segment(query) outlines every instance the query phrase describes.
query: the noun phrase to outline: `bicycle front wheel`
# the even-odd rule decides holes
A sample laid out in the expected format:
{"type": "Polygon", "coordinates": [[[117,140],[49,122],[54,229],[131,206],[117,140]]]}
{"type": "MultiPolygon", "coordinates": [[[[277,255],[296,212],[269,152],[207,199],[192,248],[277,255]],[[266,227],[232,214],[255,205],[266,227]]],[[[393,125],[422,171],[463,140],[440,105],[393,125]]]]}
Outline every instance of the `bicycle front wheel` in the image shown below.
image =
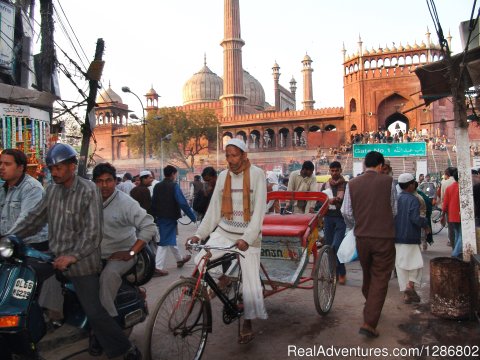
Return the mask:
{"type": "Polygon", "coordinates": [[[150,353],[148,358],[154,360],[197,360],[201,358],[205,348],[210,325],[211,311],[207,297],[202,293],[195,289],[195,282],[190,279],[181,279],[170,286],[160,300],[150,316],[148,327],[147,349],[150,353]]]}
{"type": "Polygon", "coordinates": [[[313,279],[314,302],[318,313],[325,316],[330,310],[333,304],[336,288],[336,257],[332,247],[328,245],[325,245],[320,248],[315,265],[315,271],[313,279]]]}

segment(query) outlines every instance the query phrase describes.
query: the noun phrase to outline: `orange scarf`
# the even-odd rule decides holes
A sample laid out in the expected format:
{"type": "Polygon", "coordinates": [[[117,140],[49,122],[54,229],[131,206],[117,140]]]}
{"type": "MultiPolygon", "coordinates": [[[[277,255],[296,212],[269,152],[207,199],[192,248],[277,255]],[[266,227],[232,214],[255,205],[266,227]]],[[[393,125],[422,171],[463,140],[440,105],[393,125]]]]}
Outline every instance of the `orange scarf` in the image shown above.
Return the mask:
{"type": "MultiPolygon", "coordinates": [[[[239,172],[240,174],[243,170],[243,216],[245,222],[249,222],[251,218],[250,213],[250,163],[248,159],[246,159],[243,164],[239,172]]],[[[228,220],[233,220],[233,207],[231,190],[231,178],[230,171],[228,171],[225,181],[222,199],[221,215],[228,220]]]]}

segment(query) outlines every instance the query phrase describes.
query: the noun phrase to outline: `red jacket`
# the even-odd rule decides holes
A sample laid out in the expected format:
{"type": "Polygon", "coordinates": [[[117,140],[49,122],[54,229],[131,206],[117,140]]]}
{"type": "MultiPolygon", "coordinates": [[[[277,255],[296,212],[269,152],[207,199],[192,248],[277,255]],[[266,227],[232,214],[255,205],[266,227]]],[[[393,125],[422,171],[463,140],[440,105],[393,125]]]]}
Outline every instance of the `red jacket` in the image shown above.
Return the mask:
{"type": "Polygon", "coordinates": [[[448,214],[448,222],[459,223],[461,222],[460,213],[459,189],[458,182],[456,181],[446,188],[443,203],[443,208],[442,210],[448,214]]]}

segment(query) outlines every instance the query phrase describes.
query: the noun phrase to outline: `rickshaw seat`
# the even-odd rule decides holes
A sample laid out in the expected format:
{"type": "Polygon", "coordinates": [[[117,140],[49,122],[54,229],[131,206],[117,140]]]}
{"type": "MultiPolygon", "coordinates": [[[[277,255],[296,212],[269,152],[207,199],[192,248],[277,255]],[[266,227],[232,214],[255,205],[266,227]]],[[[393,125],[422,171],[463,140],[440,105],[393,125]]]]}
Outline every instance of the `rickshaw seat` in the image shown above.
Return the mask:
{"type": "Polygon", "coordinates": [[[299,225],[308,226],[312,220],[312,219],[316,217],[316,214],[302,214],[280,215],[271,215],[269,214],[264,217],[263,225],[272,225],[276,224],[281,225],[299,225]]]}
{"type": "Polygon", "coordinates": [[[266,224],[264,223],[262,230],[262,236],[281,237],[279,236],[286,237],[302,237],[306,231],[309,225],[300,225],[266,224]]]}

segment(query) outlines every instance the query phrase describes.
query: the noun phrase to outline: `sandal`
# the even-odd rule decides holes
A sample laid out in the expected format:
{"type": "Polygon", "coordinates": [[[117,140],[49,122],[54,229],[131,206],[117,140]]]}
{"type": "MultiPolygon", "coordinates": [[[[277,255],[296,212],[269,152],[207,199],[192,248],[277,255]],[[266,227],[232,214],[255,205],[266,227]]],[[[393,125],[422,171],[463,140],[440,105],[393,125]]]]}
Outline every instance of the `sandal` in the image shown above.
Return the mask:
{"type": "Polygon", "coordinates": [[[240,332],[240,334],[238,338],[238,343],[241,344],[247,344],[252,341],[255,337],[254,333],[251,331],[247,331],[249,332],[240,332]]]}

